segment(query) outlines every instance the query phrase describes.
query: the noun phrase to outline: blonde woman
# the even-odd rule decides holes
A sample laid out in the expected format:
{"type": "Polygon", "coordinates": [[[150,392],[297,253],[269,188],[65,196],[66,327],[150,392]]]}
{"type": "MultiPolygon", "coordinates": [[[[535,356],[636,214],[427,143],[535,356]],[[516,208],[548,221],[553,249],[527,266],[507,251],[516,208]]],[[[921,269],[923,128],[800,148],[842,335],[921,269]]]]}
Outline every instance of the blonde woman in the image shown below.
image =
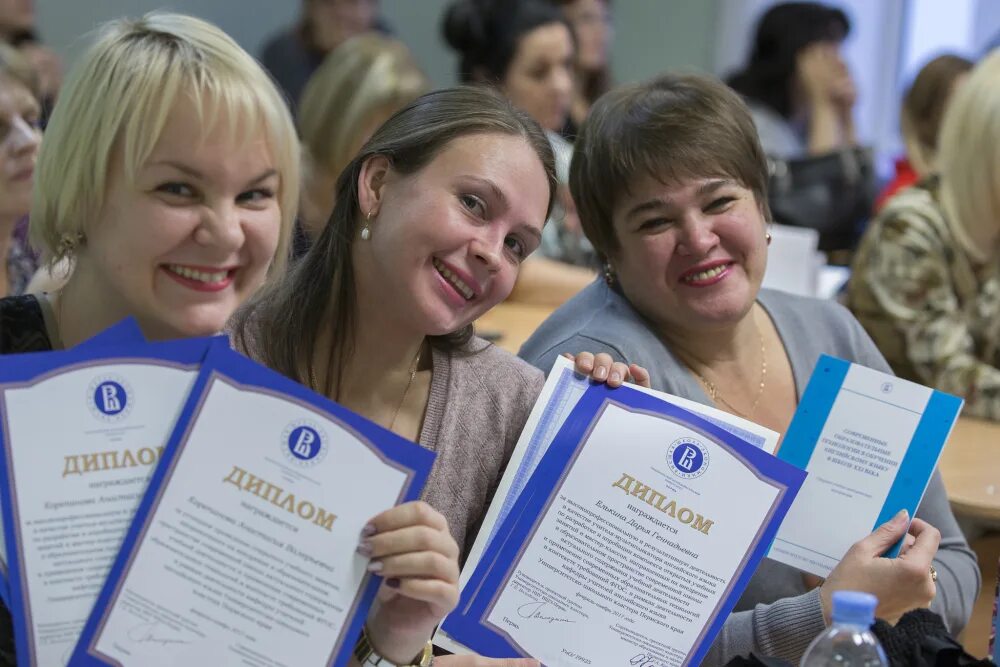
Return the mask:
{"type": "MultiPolygon", "coordinates": [[[[299,151],[294,126],[280,94],[257,63],[220,29],[195,18],[171,14],[151,14],[137,21],[121,20],[108,24],[69,75],[48,128],[47,141],[40,154],[32,213],[32,236],[51,263],[70,258],[75,268],[64,288],[57,293],[0,299],[0,353],[40,351],[73,346],[126,316],[135,316],[147,339],[158,340],[212,334],[221,331],[235,309],[261,285],[268,273],[283,271],[299,192],[299,151]]],[[[409,569],[394,576],[379,612],[369,617],[369,640],[400,663],[420,654],[432,629],[457,601],[458,550],[442,515],[423,503],[407,503],[371,519],[372,566],[407,556],[415,561],[409,569]]],[[[0,662],[15,664],[11,621],[6,609],[0,608],[0,662]]]]}
{"type": "Polygon", "coordinates": [[[430,82],[415,63],[409,51],[401,42],[372,33],[353,37],[331,52],[306,86],[300,101],[298,121],[304,152],[304,166],[300,222],[310,241],[318,237],[333,210],[336,179],[361,147],[381,124],[394,113],[430,89],[430,82]]]}
{"type": "Polygon", "coordinates": [[[888,202],[866,232],[854,262],[848,293],[849,305],[898,375],[966,398],[965,414],[1000,421],[1000,200],[1000,50],[995,50],[977,67],[955,93],[942,124],[937,157],[938,176],[902,192],[888,202]]]}

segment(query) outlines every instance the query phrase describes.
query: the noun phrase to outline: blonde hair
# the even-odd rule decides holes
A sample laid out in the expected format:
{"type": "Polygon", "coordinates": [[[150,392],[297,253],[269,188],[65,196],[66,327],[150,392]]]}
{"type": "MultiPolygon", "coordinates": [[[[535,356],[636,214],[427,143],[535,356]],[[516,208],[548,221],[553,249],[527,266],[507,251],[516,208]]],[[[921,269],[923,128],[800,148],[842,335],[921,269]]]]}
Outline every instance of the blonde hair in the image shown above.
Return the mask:
{"type": "Polygon", "coordinates": [[[307,180],[311,170],[320,166],[335,178],[351,160],[358,145],[359,135],[378,113],[388,117],[430,89],[429,81],[414,62],[408,49],[400,42],[374,34],[364,34],[349,39],[332,51],[308,82],[300,101],[298,116],[300,133],[305,150],[307,180]]]}
{"type": "Polygon", "coordinates": [[[981,262],[994,261],[1000,249],[1000,49],[995,49],[971,72],[967,80],[955,93],[946,111],[939,140],[938,165],[941,177],[940,196],[945,215],[958,241],[970,256],[981,262]]]}
{"type": "Polygon", "coordinates": [[[98,224],[106,192],[109,168],[115,155],[120,155],[126,179],[131,180],[154,149],[178,97],[190,97],[202,122],[202,139],[220,122],[226,123],[235,140],[247,139],[234,133],[264,132],[280,178],[278,197],[282,217],[280,238],[272,269],[283,270],[298,202],[300,155],[294,124],[282,96],[258,63],[217,26],[189,16],[156,12],[135,20],[120,18],[103,26],[85,56],[70,70],[48,125],[39,157],[31,218],[32,241],[52,263],[75,254],[77,241],[84,238],[90,225],[98,224]]]}

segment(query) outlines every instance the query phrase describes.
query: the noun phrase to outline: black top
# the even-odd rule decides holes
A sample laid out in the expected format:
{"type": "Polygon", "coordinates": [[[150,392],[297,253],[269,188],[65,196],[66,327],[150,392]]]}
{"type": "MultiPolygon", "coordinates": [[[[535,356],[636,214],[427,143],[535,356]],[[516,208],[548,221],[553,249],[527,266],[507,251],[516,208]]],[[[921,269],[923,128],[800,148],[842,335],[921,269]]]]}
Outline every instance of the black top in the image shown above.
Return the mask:
{"type": "MultiPolygon", "coordinates": [[[[52,345],[45,324],[42,308],[35,296],[28,295],[0,298],[0,354],[20,353],[52,350],[52,345]]],[[[0,667],[14,667],[16,663],[12,618],[7,608],[0,603],[0,667]]]]}
{"type": "Polygon", "coordinates": [[[28,295],[0,298],[0,354],[6,354],[45,351],[49,351],[53,349],[45,324],[42,308],[35,296],[28,295]]]}

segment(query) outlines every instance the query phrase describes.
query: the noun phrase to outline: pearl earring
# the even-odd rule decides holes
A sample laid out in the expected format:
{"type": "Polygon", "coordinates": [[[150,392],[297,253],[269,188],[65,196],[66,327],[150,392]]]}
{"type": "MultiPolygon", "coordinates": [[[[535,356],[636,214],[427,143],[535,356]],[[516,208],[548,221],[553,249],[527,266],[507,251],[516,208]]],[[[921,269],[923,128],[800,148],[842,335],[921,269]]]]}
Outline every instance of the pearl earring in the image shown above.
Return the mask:
{"type": "Polygon", "coordinates": [[[370,240],[371,234],[370,224],[372,217],[373,213],[373,209],[367,213],[364,224],[361,231],[361,239],[365,241],[370,240]]]}

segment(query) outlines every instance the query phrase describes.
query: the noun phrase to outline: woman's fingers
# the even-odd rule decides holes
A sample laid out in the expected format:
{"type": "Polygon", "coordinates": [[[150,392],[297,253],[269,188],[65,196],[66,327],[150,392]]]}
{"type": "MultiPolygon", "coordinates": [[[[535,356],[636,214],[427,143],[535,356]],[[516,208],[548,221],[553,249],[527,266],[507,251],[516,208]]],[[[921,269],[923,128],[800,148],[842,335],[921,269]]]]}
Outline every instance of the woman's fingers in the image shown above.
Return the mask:
{"type": "Polygon", "coordinates": [[[419,552],[391,556],[371,561],[368,569],[387,579],[398,578],[411,578],[434,579],[453,583],[458,581],[459,569],[456,560],[435,552],[419,552]]]}
{"type": "Polygon", "coordinates": [[[361,532],[363,537],[384,533],[411,526],[422,525],[438,530],[448,531],[447,521],[442,515],[425,502],[421,501],[415,501],[393,507],[372,518],[361,532]]]}
{"type": "Polygon", "coordinates": [[[633,363],[629,365],[628,369],[631,377],[631,381],[635,384],[647,388],[651,388],[651,378],[649,373],[646,368],[633,363]]]}
{"type": "MultiPolygon", "coordinates": [[[[575,355],[574,364],[575,371],[584,375],[590,375],[594,368],[594,354],[587,352],[581,352],[575,355]]],[[[572,357],[574,355],[568,355],[572,357]]]]}
{"type": "Polygon", "coordinates": [[[374,559],[405,553],[430,551],[440,553],[448,557],[457,559],[459,552],[457,544],[452,537],[449,532],[418,525],[404,528],[363,538],[358,547],[358,551],[361,555],[374,559]]]}

